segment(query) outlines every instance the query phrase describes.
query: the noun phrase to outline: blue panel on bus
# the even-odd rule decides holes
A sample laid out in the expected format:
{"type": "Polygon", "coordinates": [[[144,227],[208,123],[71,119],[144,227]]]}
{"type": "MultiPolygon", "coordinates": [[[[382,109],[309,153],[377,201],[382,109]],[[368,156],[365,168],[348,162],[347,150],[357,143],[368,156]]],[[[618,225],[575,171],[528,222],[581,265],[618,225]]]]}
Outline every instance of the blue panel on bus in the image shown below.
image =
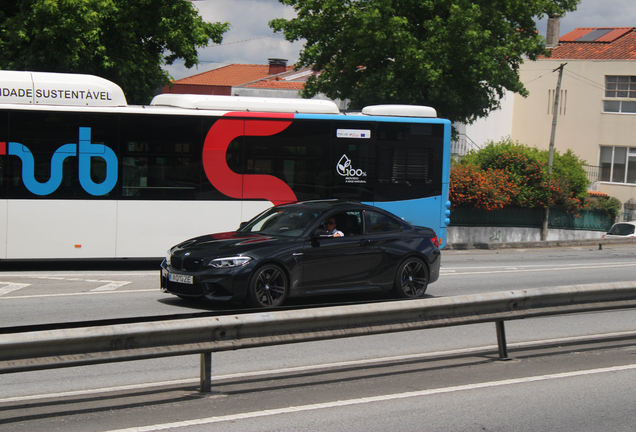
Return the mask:
{"type": "Polygon", "coordinates": [[[387,202],[369,202],[363,203],[379,207],[392,213],[413,225],[427,227],[433,229],[441,240],[440,243],[440,248],[446,245],[447,235],[447,228],[445,223],[440,214],[440,208],[445,208],[445,203],[441,203],[442,198],[441,196],[411,200],[387,202]]]}

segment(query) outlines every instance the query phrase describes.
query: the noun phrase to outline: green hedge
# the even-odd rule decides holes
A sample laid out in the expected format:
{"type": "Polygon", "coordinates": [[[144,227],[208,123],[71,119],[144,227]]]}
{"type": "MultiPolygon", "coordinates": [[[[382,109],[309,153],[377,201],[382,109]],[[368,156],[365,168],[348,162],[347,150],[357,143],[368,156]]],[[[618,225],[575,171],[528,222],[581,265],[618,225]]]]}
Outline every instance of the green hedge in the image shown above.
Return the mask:
{"type": "MultiPolygon", "coordinates": [[[[544,210],[540,208],[505,208],[497,210],[489,210],[470,208],[456,207],[451,210],[451,221],[450,226],[485,226],[508,227],[520,227],[541,228],[543,224],[544,210]]],[[[611,227],[613,222],[611,218],[606,212],[598,210],[582,210],[575,213],[566,211],[560,208],[550,208],[548,227],[552,229],[560,229],[606,231],[611,227]]]]}

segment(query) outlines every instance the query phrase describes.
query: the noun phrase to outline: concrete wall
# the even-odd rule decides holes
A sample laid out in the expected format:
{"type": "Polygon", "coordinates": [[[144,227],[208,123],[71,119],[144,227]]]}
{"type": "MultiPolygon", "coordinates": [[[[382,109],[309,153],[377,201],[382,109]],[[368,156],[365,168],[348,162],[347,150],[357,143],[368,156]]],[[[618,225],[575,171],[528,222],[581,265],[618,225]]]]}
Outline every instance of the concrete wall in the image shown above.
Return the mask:
{"type": "MultiPolygon", "coordinates": [[[[450,226],[447,230],[447,244],[470,243],[524,242],[529,241],[540,241],[541,229],[537,228],[497,227],[470,227],[450,226]]],[[[565,230],[549,229],[547,241],[558,240],[568,240],[601,239],[605,232],[598,231],[572,230],[565,230]]]]}

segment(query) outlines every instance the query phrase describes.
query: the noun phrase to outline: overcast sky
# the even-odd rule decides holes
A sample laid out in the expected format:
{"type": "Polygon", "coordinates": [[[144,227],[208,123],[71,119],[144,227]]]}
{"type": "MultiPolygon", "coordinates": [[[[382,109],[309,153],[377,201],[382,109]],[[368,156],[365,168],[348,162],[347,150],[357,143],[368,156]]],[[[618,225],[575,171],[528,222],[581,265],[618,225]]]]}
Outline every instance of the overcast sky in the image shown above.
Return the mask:
{"type": "MultiPolygon", "coordinates": [[[[230,22],[231,28],[225,35],[221,46],[213,46],[200,50],[199,58],[202,64],[189,70],[177,64],[165,68],[177,79],[192,75],[227,64],[237,63],[246,64],[267,64],[267,58],[281,58],[288,59],[290,65],[297,61],[299,52],[303,46],[302,42],[289,43],[280,35],[274,35],[268,24],[269,20],[276,18],[291,18],[295,15],[293,9],[282,5],[276,0],[194,0],[194,4],[198,9],[201,16],[208,22],[230,22]]],[[[636,2],[632,0],[582,0],[577,10],[563,17],[561,24],[561,36],[578,27],[636,27],[636,2]]],[[[538,23],[539,32],[544,36],[546,31],[546,19],[538,23]]]]}

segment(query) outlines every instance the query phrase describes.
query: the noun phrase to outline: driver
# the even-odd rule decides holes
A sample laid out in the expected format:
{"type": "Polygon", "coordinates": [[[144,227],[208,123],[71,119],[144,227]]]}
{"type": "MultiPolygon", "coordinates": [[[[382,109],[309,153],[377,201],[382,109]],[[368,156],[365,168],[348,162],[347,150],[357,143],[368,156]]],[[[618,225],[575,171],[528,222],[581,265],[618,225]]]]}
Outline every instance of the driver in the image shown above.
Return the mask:
{"type": "Polygon", "coordinates": [[[343,232],[338,230],[336,226],[336,222],[334,218],[330,216],[325,222],[325,226],[326,228],[333,237],[340,237],[345,236],[343,232]]]}

